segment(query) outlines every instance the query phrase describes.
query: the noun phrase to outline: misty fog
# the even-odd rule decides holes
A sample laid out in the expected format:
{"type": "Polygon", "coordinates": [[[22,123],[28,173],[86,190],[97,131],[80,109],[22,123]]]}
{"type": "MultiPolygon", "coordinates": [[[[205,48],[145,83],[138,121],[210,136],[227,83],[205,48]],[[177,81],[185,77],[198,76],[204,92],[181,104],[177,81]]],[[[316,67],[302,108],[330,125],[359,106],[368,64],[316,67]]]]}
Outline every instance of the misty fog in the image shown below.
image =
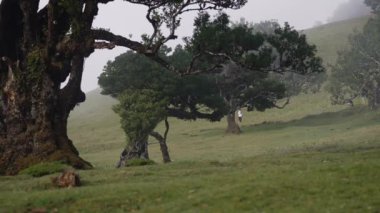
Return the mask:
{"type": "Polygon", "coordinates": [[[340,5],[339,6],[335,11],[333,15],[326,21],[331,22],[333,22],[345,20],[363,16],[371,14],[370,13],[370,8],[365,5],[363,1],[364,0],[348,0],[348,1],[340,5]]]}

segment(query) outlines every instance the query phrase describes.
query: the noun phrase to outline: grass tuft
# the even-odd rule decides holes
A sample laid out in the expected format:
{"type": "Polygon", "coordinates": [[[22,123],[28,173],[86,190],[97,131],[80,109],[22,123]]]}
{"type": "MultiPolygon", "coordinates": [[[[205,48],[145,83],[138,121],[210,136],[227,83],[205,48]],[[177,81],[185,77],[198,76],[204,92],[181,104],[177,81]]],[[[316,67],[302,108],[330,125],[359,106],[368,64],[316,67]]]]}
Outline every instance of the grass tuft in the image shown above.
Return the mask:
{"type": "Polygon", "coordinates": [[[69,166],[60,162],[45,162],[47,163],[42,163],[34,165],[25,169],[19,172],[21,173],[18,174],[25,175],[29,175],[33,177],[40,177],[51,174],[64,171],[65,169],[69,168],[69,166]]]}
{"type": "Polygon", "coordinates": [[[141,166],[152,165],[156,164],[153,160],[141,159],[135,158],[137,159],[132,159],[127,161],[126,166],[129,167],[141,166]]]}

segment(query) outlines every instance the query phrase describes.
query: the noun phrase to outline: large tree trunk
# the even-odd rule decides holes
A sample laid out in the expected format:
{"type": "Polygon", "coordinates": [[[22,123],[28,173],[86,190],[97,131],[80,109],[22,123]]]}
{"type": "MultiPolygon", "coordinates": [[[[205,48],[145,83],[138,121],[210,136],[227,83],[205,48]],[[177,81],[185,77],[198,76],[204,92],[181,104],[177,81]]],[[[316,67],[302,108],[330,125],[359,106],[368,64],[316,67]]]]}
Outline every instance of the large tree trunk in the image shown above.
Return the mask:
{"type": "Polygon", "coordinates": [[[91,168],[90,164],[79,157],[78,152],[67,135],[67,118],[76,105],[85,100],[85,96],[80,87],[82,78],[84,58],[90,55],[94,50],[94,42],[91,31],[92,22],[98,10],[96,1],[79,1],[74,5],[64,5],[56,1],[50,1],[45,8],[38,10],[39,1],[33,0],[3,0],[0,4],[0,81],[1,112],[0,121],[1,126],[0,143],[0,174],[14,174],[31,165],[47,161],[60,161],[71,165],[77,168],[91,168]],[[61,85],[69,76],[69,81],[65,87],[61,89],[61,85]]]}
{"type": "Polygon", "coordinates": [[[235,112],[231,113],[230,112],[227,116],[227,129],[224,131],[228,134],[240,134],[241,132],[240,128],[238,124],[236,122],[235,112]]]}
{"type": "Polygon", "coordinates": [[[77,151],[68,137],[66,128],[68,115],[63,103],[60,102],[60,89],[54,86],[54,83],[48,75],[41,75],[45,70],[38,71],[34,69],[36,77],[22,76],[22,68],[16,64],[10,64],[8,70],[7,79],[2,89],[2,112],[1,119],[3,123],[0,138],[0,174],[12,175],[29,166],[40,162],[49,161],[60,161],[82,169],[92,167],[89,163],[80,158],[77,151]]]}

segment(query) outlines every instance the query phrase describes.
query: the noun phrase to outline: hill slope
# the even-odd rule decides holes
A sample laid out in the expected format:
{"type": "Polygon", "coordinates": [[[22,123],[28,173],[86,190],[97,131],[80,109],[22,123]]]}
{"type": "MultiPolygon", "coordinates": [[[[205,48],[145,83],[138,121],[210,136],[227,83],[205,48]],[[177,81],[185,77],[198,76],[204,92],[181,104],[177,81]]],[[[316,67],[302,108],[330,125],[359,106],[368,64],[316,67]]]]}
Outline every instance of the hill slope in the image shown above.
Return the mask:
{"type": "Polygon", "coordinates": [[[348,35],[349,35],[356,31],[360,31],[364,25],[368,20],[368,16],[359,18],[332,23],[320,26],[304,31],[307,36],[309,41],[317,46],[318,51],[318,55],[323,58],[324,62],[327,64],[334,64],[336,60],[338,52],[348,48],[348,35]]]}

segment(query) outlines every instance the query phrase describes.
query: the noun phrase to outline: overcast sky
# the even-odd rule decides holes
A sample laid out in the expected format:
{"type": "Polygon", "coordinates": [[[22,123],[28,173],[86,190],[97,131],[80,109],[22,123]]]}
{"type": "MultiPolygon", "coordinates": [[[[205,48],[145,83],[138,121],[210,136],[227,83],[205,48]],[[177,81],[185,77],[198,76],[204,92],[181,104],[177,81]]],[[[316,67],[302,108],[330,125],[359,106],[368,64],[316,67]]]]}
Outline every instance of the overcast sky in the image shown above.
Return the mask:
{"type": "MultiPolygon", "coordinates": [[[[318,22],[324,22],[332,16],[337,7],[349,0],[248,0],[248,3],[241,9],[236,11],[230,10],[227,11],[233,21],[237,21],[243,17],[248,21],[253,22],[257,22],[267,20],[276,20],[282,23],[286,21],[297,29],[303,29],[310,28],[318,22]]],[[[95,27],[107,28],[116,34],[127,35],[133,35],[133,39],[139,40],[141,33],[151,33],[151,28],[145,19],[145,7],[133,5],[120,0],[106,5],[101,5],[99,13],[94,22],[95,27]]],[[[116,48],[113,50],[98,50],[89,57],[86,61],[83,79],[82,89],[86,92],[94,89],[98,87],[97,82],[97,78],[102,71],[104,66],[108,60],[113,60],[114,57],[128,50],[124,48],[116,48]]],[[[191,35],[193,19],[196,14],[192,13],[185,16],[179,29],[177,34],[180,38],[191,35]]],[[[175,42],[169,43],[170,46],[173,46],[182,40],[179,39],[175,42]]],[[[46,4],[47,0],[42,0],[41,2],[46,4]]]]}

